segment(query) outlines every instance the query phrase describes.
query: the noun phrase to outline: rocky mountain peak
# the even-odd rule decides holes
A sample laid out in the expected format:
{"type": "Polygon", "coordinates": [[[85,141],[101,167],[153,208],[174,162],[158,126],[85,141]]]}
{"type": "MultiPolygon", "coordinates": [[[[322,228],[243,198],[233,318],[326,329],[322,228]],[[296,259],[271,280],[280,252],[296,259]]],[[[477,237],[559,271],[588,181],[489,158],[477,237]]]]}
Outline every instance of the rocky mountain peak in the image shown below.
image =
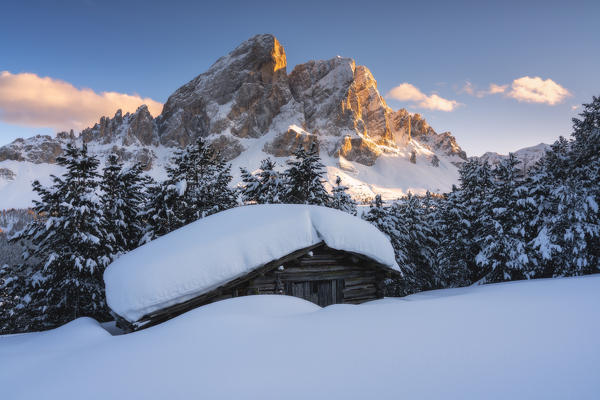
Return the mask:
{"type": "Polygon", "coordinates": [[[88,143],[92,141],[103,144],[112,144],[124,146],[130,146],[134,145],[143,146],[159,145],[158,136],[155,122],[146,105],[142,105],[132,114],[128,113],[123,117],[122,110],[118,109],[113,118],[106,117],[102,117],[99,122],[92,127],[84,129],[81,133],[80,137],[84,143],[88,143]]]}
{"type": "Polygon", "coordinates": [[[262,136],[280,110],[291,98],[287,80],[285,51],[274,36],[266,34],[256,36],[244,42],[227,55],[216,61],[208,70],[177,90],[167,101],[158,122],[161,143],[168,146],[185,146],[198,136],[203,137],[228,131],[235,136],[243,138],[262,136]]]}
{"type": "MultiPolygon", "coordinates": [[[[383,155],[388,155],[385,169],[401,165],[417,150],[427,166],[434,153],[453,163],[461,163],[466,157],[450,133],[437,134],[419,114],[411,114],[404,109],[393,111],[379,92],[376,79],[366,66],[357,65],[353,59],[338,56],[327,60],[313,60],[297,65],[288,75],[285,49],[272,34],[260,34],[247,40],[219,59],[207,70],[176,90],[167,100],[160,115],[154,118],[144,104],[131,114],[118,110],[113,117],[103,117],[92,127],[83,130],[80,135],[64,132],[53,138],[47,136],[19,140],[0,148],[0,160],[29,161],[35,163],[53,163],[67,142],[87,142],[89,149],[102,157],[109,153],[115,153],[124,161],[135,160],[144,164],[147,170],[165,167],[175,148],[181,148],[201,137],[205,138],[233,164],[234,172],[239,166],[248,167],[267,156],[288,157],[300,146],[308,147],[317,141],[322,155],[328,157],[330,166],[355,173],[375,164],[383,155]]],[[[365,178],[353,177],[358,182],[371,180],[368,173],[365,178]]]]}

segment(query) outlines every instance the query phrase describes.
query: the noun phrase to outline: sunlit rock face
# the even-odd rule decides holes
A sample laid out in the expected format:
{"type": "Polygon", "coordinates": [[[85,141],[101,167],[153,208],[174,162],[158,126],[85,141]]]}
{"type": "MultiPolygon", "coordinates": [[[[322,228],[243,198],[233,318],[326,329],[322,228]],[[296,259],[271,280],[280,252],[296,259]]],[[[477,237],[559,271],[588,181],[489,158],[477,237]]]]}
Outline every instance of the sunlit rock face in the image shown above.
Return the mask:
{"type": "Polygon", "coordinates": [[[393,140],[392,130],[389,121],[389,115],[392,111],[387,106],[377,89],[377,83],[368,69],[363,66],[356,66],[353,59],[337,57],[331,60],[321,61],[312,61],[296,66],[290,75],[290,86],[295,100],[303,105],[304,117],[307,130],[320,135],[342,136],[347,135],[360,135],[368,137],[379,143],[387,143],[393,140]]]}
{"type": "Polygon", "coordinates": [[[456,141],[455,137],[449,132],[445,132],[438,134],[425,120],[420,114],[410,114],[404,109],[400,109],[392,114],[391,119],[393,133],[395,132],[394,139],[396,143],[406,143],[407,140],[415,140],[429,148],[442,154],[450,157],[454,163],[458,165],[467,160],[466,154],[460,147],[456,141]]]}
{"type": "Polygon", "coordinates": [[[319,144],[317,135],[309,133],[296,126],[292,126],[287,131],[276,136],[274,140],[265,144],[263,148],[264,152],[277,157],[285,157],[290,155],[300,148],[302,148],[308,152],[314,142],[317,146],[317,150],[319,144]]]}
{"type": "Polygon", "coordinates": [[[279,111],[291,98],[286,71],[286,52],[273,35],[258,35],[243,43],[229,54],[221,58],[208,70],[177,90],[167,101],[158,122],[161,143],[168,146],[185,146],[196,138],[229,131],[232,135],[242,138],[256,138],[266,133],[273,119],[279,111]]]}
{"type": "Polygon", "coordinates": [[[336,155],[344,157],[347,160],[356,162],[365,165],[370,166],[374,165],[378,157],[382,154],[382,150],[373,142],[369,140],[361,138],[352,138],[347,136],[342,140],[341,145],[337,151],[336,155]]]}
{"type": "Polygon", "coordinates": [[[290,87],[295,100],[303,106],[305,129],[320,136],[340,136],[332,154],[344,156],[346,159],[371,166],[383,151],[377,146],[385,146],[394,148],[406,146],[413,139],[423,139],[423,144],[448,155],[453,155],[466,160],[466,156],[449,133],[438,135],[419,114],[410,115],[405,109],[394,111],[387,105],[377,88],[377,83],[367,66],[356,66],[353,59],[339,57],[325,61],[312,61],[296,66],[289,77],[290,87]]]}

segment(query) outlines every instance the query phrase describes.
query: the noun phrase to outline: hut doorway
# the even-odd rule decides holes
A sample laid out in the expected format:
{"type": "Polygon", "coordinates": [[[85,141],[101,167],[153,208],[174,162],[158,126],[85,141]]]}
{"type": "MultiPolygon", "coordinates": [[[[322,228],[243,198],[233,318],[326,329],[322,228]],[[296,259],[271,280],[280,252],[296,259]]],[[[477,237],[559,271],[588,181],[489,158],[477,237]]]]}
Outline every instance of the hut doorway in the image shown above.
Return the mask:
{"type": "Polygon", "coordinates": [[[284,287],[285,294],[292,296],[299,297],[317,304],[322,307],[338,303],[343,303],[344,297],[344,279],[336,279],[334,280],[321,280],[290,282],[285,282],[284,287]]]}

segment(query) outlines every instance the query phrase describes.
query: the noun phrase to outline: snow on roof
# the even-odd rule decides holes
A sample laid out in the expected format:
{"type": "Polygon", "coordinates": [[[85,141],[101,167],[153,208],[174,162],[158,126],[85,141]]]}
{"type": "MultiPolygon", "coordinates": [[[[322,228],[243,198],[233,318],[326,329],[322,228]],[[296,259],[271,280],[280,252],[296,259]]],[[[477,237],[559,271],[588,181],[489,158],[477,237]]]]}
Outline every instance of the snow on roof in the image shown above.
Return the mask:
{"type": "Polygon", "coordinates": [[[297,250],[324,242],[331,248],[362,254],[392,269],[400,271],[395,259],[394,251],[387,237],[371,224],[349,214],[325,207],[301,205],[252,205],[232,209],[210,216],[190,224],[159,238],[124,255],[108,266],[104,274],[108,306],[116,313],[132,322],[147,314],[190,299],[214,289],[267,263],[285,256],[297,250]]]}

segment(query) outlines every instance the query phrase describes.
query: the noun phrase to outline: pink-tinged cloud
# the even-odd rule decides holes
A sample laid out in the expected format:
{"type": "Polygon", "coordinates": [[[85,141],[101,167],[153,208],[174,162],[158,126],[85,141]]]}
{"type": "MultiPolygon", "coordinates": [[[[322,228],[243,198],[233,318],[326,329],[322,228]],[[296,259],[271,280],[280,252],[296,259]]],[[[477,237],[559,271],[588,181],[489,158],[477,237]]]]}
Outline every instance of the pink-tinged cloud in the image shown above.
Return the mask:
{"type": "Polygon", "coordinates": [[[508,87],[508,85],[500,85],[493,83],[491,83],[488,90],[484,93],[491,94],[495,94],[504,93],[508,87]]]}
{"type": "Polygon", "coordinates": [[[459,91],[459,93],[465,93],[478,98],[482,98],[489,95],[504,93],[508,87],[508,85],[500,85],[493,83],[490,84],[488,89],[484,90],[476,90],[476,88],[471,82],[467,81],[463,87],[459,91]]]}
{"type": "Polygon", "coordinates": [[[117,109],[121,109],[125,112],[134,112],[141,104],[146,104],[152,116],[158,115],[162,110],[162,104],[149,98],[143,98],[137,95],[132,95],[113,92],[105,92],[97,93],[90,89],[84,88],[80,89],[67,82],[47,77],[41,77],[32,73],[22,73],[14,74],[4,70],[0,74],[0,120],[8,123],[36,127],[47,127],[59,130],[80,130],[92,125],[102,116],[113,116],[117,109]]]}
{"type": "Polygon", "coordinates": [[[516,79],[512,82],[511,89],[506,95],[521,102],[542,103],[550,105],[554,105],[563,101],[566,97],[571,96],[570,92],[567,89],[550,79],[543,80],[542,78],[525,76],[521,78],[516,79]]]}
{"type": "Polygon", "coordinates": [[[412,102],[418,107],[433,110],[438,110],[447,112],[452,111],[460,104],[454,100],[448,100],[436,94],[426,95],[413,85],[408,83],[403,83],[391,89],[386,95],[387,98],[405,102],[412,102]]]}
{"type": "Polygon", "coordinates": [[[465,85],[458,91],[459,95],[461,93],[465,93],[470,95],[472,96],[476,96],[475,87],[470,81],[466,81],[465,85]]]}

